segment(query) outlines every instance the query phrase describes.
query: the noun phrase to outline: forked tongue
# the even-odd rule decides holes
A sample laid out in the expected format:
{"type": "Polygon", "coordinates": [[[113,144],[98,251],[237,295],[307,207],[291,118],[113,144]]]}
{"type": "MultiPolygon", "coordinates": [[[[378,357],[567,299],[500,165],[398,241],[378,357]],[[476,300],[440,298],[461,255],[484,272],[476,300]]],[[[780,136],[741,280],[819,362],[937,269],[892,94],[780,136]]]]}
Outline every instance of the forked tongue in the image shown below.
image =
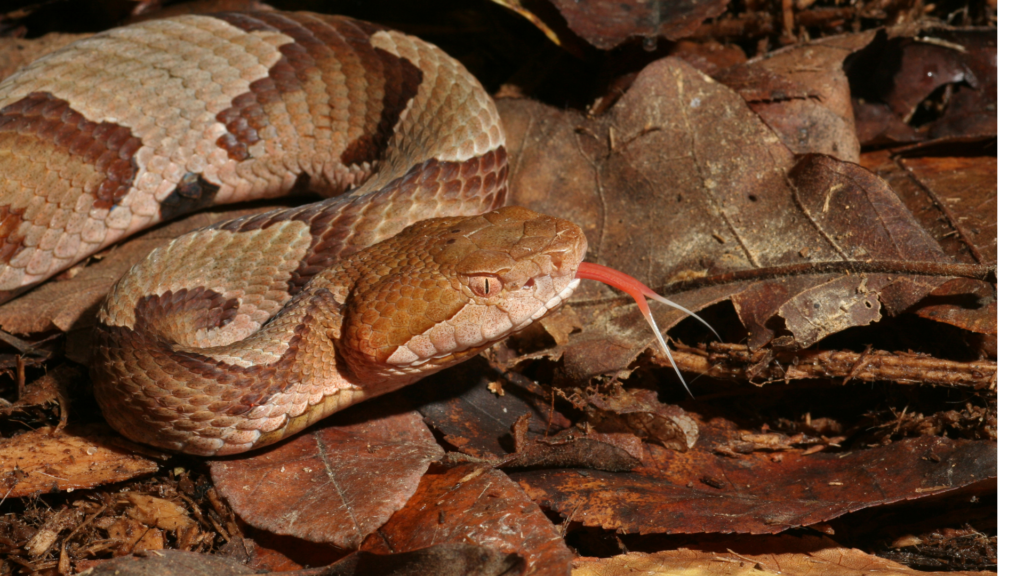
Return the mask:
{"type": "Polygon", "coordinates": [[[582,262],[579,267],[575,278],[595,280],[625,292],[631,296],[637,304],[641,313],[653,331],[661,349],[668,359],[687,392],[692,395],[656,323],[645,298],[648,297],[684,312],[702,323],[721,340],[717,332],[704,320],[689,310],[659,295],[638,280],[626,274],[604,266],[586,262],[582,262]]]}

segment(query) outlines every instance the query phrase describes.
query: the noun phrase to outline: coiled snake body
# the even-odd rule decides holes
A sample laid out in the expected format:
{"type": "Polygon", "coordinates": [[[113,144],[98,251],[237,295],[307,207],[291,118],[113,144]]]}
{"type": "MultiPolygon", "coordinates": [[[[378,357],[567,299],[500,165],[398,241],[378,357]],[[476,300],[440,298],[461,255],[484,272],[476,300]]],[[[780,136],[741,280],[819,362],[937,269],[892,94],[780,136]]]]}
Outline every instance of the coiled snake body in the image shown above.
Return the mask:
{"type": "Polygon", "coordinates": [[[153,252],[118,282],[101,309],[92,373],[98,402],[111,425],[130,438],[164,448],[205,455],[236,453],[277,441],[346,406],[395,389],[474,354],[556,308],[578,284],[575,275],[587,247],[582,231],[571,223],[513,207],[485,213],[505,203],[507,166],[503,132],[492,100],[462,66],[435,47],[408,35],[342,17],[299,13],[257,12],[177,17],[118,28],[75,43],[36,62],[0,85],[0,290],[12,293],[41,281],[126,236],[161,221],[211,205],[309,190],[330,197],[322,202],[221,223],[188,234],[153,252]]]}

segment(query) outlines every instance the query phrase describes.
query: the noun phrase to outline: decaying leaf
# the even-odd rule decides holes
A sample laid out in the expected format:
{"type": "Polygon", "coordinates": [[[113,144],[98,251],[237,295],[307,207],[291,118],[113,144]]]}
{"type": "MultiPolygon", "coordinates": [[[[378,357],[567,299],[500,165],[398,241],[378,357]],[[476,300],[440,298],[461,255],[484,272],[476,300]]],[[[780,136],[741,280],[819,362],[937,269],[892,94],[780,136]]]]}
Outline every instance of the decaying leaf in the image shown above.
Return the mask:
{"type": "MultiPolygon", "coordinates": [[[[698,287],[672,297],[692,311],[730,297],[750,334],[749,347],[757,349],[786,329],[805,347],[847,327],[864,325],[880,318],[882,304],[891,315],[903,311],[946,280],[917,274],[909,262],[933,266],[951,262],[881,179],[858,166],[815,154],[796,159],[737,95],[678,60],[669,58],[647,66],[627,93],[604,117],[589,119],[524,101],[500,103],[516,156],[512,174],[514,201],[541,211],[564,214],[582,225],[590,242],[590,259],[633,275],[653,287],[690,282],[698,287]],[[874,273],[847,275],[850,262],[870,263],[881,260],[894,265],[874,273]],[[815,266],[826,261],[848,270],[821,275],[815,266]],[[763,271],[760,281],[728,280],[737,270],[754,279],[763,271]]],[[[585,329],[569,336],[569,345],[552,347],[551,354],[564,356],[564,370],[572,380],[624,368],[654,340],[635,308],[611,303],[573,306],[585,329]]],[[[606,288],[583,285],[574,301],[585,302],[610,293],[606,288]]],[[[656,313],[663,330],[684,318],[680,312],[656,313]]]]}
{"type": "Polygon", "coordinates": [[[357,405],[328,420],[322,425],[285,442],[246,456],[214,462],[211,467],[211,477],[234,511],[249,524],[275,533],[291,535],[315,542],[329,542],[341,548],[354,549],[409,499],[430,463],[444,455],[419,416],[405,405],[392,400],[357,405]]]}
{"type": "Polygon", "coordinates": [[[631,37],[641,36],[654,45],[659,35],[675,41],[694,31],[705,19],[714,17],[723,12],[728,4],[728,0],[692,0],[685,2],[662,2],[651,0],[640,0],[633,2],[619,2],[612,0],[592,0],[583,4],[572,0],[553,0],[554,4],[565,18],[571,29],[596,47],[607,50],[615,47],[631,37]]]}
{"type": "Polygon", "coordinates": [[[848,452],[784,453],[754,452],[736,457],[720,456],[715,449],[738,435],[733,426],[719,419],[701,420],[701,441],[685,454],[649,444],[643,467],[624,474],[589,470],[537,470],[510,473],[535,501],[585,525],[631,533],[683,533],[728,532],[764,534],[822,522],[857,509],[924,497],[968,486],[996,477],[995,443],[951,440],[939,437],[921,437],[904,440],[885,446],[848,452]]]}
{"type": "Polygon", "coordinates": [[[464,543],[485,546],[506,553],[515,553],[525,559],[527,575],[568,575],[573,556],[555,528],[537,505],[513,482],[502,472],[477,464],[464,464],[438,474],[428,474],[424,476],[416,493],[405,507],[400,510],[365,543],[362,549],[380,553],[404,552],[439,543],[464,543]]]}
{"type": "Polygon", "coordinates": [[[859,57],[853,67],[853,93],[858,135],[863,144],[882,144],[896,142],[910,142],[933,138],[992,136],[996,135],[996,30],[981,28],[969,30],[923,29],[914,37],[880,38],[877,46],[859,57]]]}
{"type": "Polygon", "coordinates": [[[513,426],[514,452],[497,463],[496,467],[507,469],[522,468],[583,468],[616,472],[634,469],[641,464],[643,453],[640,439],[630,434],[611,434],[589,431],[581,433],[573,430],[567,430],[547,438],[530,438],[528,431],[530,413],[520,417],[513,426]]]}
{"type": "MultiPolygon", "coordinates": [[[[866,158],[864,163],[875,170],[891,184],[892,188],[932,237],[936,239],[945,253],[958,262],[994,265],[997,260],[997,236],[995,223],[997,219],[997,158],[987,156],[949,156],[937,150],[934,155],[921,155],[923,150],[910,157],[903,157],[884,151],[873,153],[866,158]]],[[[990,282],[961,278],[947,282],[931,292],[930,297],[915,309],[915,313],[924,318],[953,325],[976,333],[992,335],[997,334],[997,305],[995,289],[990,282]]]]}
{"type": "Polygon", "coordinates": [[[772,127],[789,149],[795,153],[816,153],[827,154],[848,162],[857,162],[861,153],[854,118],[854,110],[844,63],[849,56],[867,46],[880,32],[873,30],[850,35],[832,36],[804,44],[782,48],[763,57],[755,58],[716,75],[717,80],[737,91],[749,103],[752,109],[772,127]]]}
{"type": "Polygon", "coordinates": [[[514,451],[510,431],[518,418],[530,413],[529,428],[533,436],[544,437],[569,427],[572,423],[566,416],[553,409],[551,395],[536,384],[524,378],[502,384],[503,395],[497,395],[488,389],[489,384],[502,378],[500,371],[489,368],[483,358],[478,358],[431,377],[403,391],[403,395],[415,402],[428,424],[442,434],[445,440],[463,453],[478,458],[497,459],[514,451]]]}
{"type": "Polygon", "coordinates": [[[679,406],[662,404],[653,391],[640,389],[628,391],[617,387],[612,395],[594,394],[588,398],[587,415],[588,422],[597,430],[603,432],[629,432],[647,441],[660,444],[672,450],[685,452],[696,444],[699,434],[697,424],[679,406]]]}
{"type": "Polygon", "coordinates": [[[143,494],[130,493],[126,496],[133,506],[129,511],[129,516],[148,526],[167,531],[182,530],[189,530],[195,523],[188,515],[185,509],[171,501],[143,494]]]}

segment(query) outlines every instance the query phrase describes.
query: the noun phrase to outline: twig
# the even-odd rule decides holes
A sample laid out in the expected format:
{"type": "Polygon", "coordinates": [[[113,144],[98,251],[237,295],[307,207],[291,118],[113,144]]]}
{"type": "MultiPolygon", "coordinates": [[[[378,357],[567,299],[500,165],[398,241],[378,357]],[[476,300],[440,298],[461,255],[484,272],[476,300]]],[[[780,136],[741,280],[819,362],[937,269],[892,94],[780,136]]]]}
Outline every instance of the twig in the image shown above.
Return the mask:
{"type": "Polygon", "coordinates": [[[10,345],[15,348],[24,355],[44,356],[48,355],[48,352],[39,350],[31,343],[21,339],[7,332],[0,330],[0,340],[10,345]]]}
{"type": "MultiPolygon", "coordinates": [[[[752,352],[743,344],[712,343],[706,348],[685,348],[673,351],[673,356],[681,370],[724,379],[747,380],[747,368],[763,360],[766,355],[773,354],[780,361],[765,368],[766,382],[818,378],[845,378],[851,375],[858,381],[890,381],[902,384],[927,384],[981,389],[989,387],[997,371],[997,363],[989,360],[962,362],[934,358],[923,354],[895,353],[880,351],[860,353],[849,351],[772,351],[764,349],[752,352]]],[[[660,365],[666,361],[657,357],[653,360],[660,365]]]]}
{"type": "Polygon", "coordinates": [[[763,280],[782,277],[835,273],[867,273],[970,278],[992,282],[996,282],[997,266],[919,261],[822,261],[735,271],[717,275],[694,278],[664,286],[662,294],[672,294],[708,286],[727,284],[750,280],[763,280]]]}

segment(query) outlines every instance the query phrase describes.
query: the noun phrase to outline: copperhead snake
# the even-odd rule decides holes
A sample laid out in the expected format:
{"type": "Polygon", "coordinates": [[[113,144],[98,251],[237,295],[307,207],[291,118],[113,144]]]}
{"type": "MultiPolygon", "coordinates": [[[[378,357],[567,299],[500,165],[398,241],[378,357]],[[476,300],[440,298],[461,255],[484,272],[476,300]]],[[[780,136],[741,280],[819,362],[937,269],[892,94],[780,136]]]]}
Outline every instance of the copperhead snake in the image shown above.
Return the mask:
{"type": "Polygon", "coordinates": [[[214,205],[312,190],[327,198],[315,203],[224,222],[186,234],[152,253],[117,283],[100,310],[92,374],[97,400],[109,424],[129,438],[166,449],[204,455],[234,454],[276,442],[353,403],[394,390],[473,355],[559,306],[576,288],[587,239],[576,224],[505,204],[508,170],[503,129],[492,99],[462,66],[433,45],[402,33],[344,17],[305,13],[255,12],[181,16],[113,29],[72,44],[33,63],[0,85],[0,290],[14,292],[32,286],[126,236],[179,215],[214,205]]]}

